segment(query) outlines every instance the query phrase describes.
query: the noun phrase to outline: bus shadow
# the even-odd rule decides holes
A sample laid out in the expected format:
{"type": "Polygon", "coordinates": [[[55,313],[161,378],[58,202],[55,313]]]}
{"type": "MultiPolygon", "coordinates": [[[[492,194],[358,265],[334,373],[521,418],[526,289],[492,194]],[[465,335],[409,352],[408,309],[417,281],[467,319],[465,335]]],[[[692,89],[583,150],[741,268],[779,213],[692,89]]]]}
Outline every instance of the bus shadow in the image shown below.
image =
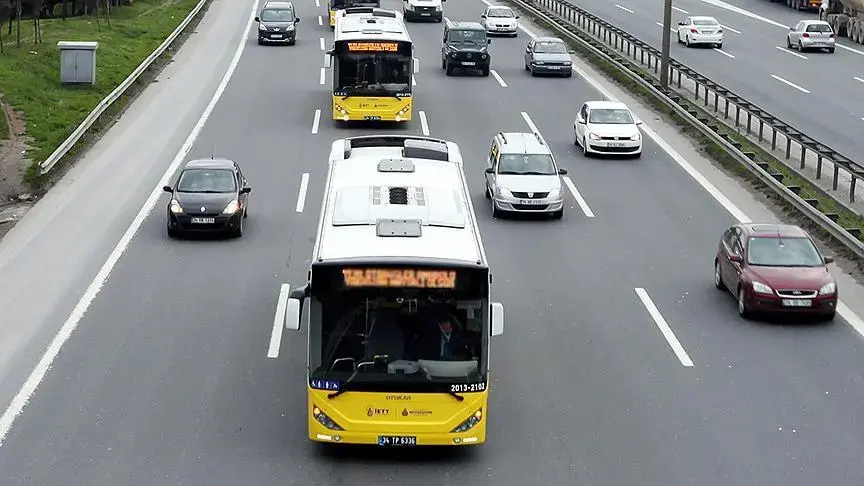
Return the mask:
{"type": "Polygon", "coordinates": [[[317,452],[320,458],[329,462],[345,464],[361,463],[365,465],[374,464],[388,465],[396,463],[403,464],[427,464],[456,465],[469,461],[473,461],[473,457],[476,452],[472,447],[430,447],[394,448],[384,448],[376,446],[354,445],[340,445],[319,443],[317,452]]]}
{"type": "Polygon", "coordinates": [[[365,130],[400,132],[411,132],[413,127],[413,122],[404,122],[382,121],[371,122],[369,121],[342,121],[332,120],[332,127],[341,130],[352,130],[356,131],[360,130],[367,131],[365,130]]]}

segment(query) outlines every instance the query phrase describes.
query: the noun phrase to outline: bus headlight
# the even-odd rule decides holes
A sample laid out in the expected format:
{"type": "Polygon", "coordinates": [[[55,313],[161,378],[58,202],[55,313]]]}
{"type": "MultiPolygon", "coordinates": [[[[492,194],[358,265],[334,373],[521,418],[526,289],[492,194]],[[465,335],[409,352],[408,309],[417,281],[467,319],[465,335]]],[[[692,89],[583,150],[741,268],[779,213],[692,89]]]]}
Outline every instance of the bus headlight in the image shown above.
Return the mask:
{"type": "Polygon", "coordinates": [[[467,419],[458,426],[451,430],[450,433],[463,433],[469,430],[475,426],[482,421],[482,408],[476,411],[467,419]]]}
{"type": "Polygon", "coordinates": [[[312,411],[314,419],[328,429],[333,430],[340,431],[344,431],[344,429],[323,412],[321,409],[314,405],[312,411]]]}

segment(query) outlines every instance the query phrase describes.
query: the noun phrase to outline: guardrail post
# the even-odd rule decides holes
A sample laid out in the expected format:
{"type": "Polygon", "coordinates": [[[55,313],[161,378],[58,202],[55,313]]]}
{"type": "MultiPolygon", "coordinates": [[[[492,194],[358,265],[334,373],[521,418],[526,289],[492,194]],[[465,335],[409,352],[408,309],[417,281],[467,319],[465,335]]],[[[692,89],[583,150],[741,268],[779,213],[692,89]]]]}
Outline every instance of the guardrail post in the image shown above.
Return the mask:
{"type": "Polygon", "coordinates": [[[758,142],[762,142],[763,140],[764,122],[760,117],[759,122],[758,142]]]}
{"type": "Polygon", "coordinates": [[[695,94],[694,99],[698,101],[699,100],[700,88],[698,81],[694,80],[695,86],[695,94]]]}
{"type": "Polygon", "coordinates": [[[851,175],[850,189],[849,198],[850,202],[854,203],[855,201],[855,191],[857,179],[856,173],[852,172],[851,175]]]}
{"type": "Polygon", "coordinates": [[[785,159],[789,160],[791,156],[791,139],[788,133],[785,134],[786,138],[786,142],[785,159]]]}
{"type": "Polygon", "coordinates": [[[680,69],[677,73],[677,87],[680,88],[682,87],[682,75],[680,69]]]}
{"type": "Polygon", "coordinates": [[[709,88],[708,90],[707,85],[704,90],[704,106],[708,106],[709,92],[709,88]]]}
{"type": "Polygon", "coordinates": [[[777,131],[772,125],[772,151],[775,150],[776,150],[777,140],[777,131]]]}
{"type": "Polygon", "coordinates": [[[724,119],[728,119],[729,117],[729,113],[728,115],[729,109],[729,99],[724,97],[724,119]]]}
{"type": "Polygon", "coordinates": [[[714,111],[716,114],[719,110],[719,95],[716,91],[714,94],[714,111]]]}
{"type": "Polygon", "coordinates": [[[817,154],[817,160],[816,179],[820,181],[821,177],[823,164],[823,158],[822,154],[817,154]]]}
{"type": "Polygon", "coordinates": [[[801,147],[800,164],[800,169],[804,169],[806,166],[806,148],[802,143],[801,147]]]}
{"type": "Polygon", "coordinates": [[[735,117],[735,123],[736,131],[740,124],[740,108],[741,107],[736,104],[735,106],[736,110],[735,117]]]}
{"type": "Polygon", "coordinates": [[[839,171],[839,167],[840,166],[835,163],[833,173],[832,190],[836,191],[838,188],[839,171]]]}
{"type": "Polygon", "coordinates": [[[751,133],[752,119],[752,114],[748,111],[747,110],[747,115],[746,134],[750,135],[749,134],[751,133]]]}

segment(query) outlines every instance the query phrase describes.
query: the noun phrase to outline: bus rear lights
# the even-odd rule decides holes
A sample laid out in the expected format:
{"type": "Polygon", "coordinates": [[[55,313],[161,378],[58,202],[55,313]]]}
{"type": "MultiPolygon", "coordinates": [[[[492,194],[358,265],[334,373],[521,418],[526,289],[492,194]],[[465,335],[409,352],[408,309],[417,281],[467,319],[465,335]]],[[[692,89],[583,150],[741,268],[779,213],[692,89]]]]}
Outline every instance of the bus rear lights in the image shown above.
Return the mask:
{"type": "Polygon", "coordinates": [[[395,117],[395,121],[399,122],[402,121],[402,116],[406,114],[409,110],[410,110],[411,106],[410,104],[401,109],[400,111],[396,113],[395,117]]]}
{"type": "MultiPolygon", "coordinates": [[[[312,411],[314,419],[325,427],[331,430],[344,431],[342,427],[326,415],[321,409],[314,405],[312,411]]],[[[340,439],[336,439],[337,441],[340,439]]]]}
{"type": "Polygon", "coordinates": [[[482,409],[479,409],[467,419],[458,426],[456,428],[452,429],[450,433],[462,433],[466,432],[482,421],[482,409]]]}

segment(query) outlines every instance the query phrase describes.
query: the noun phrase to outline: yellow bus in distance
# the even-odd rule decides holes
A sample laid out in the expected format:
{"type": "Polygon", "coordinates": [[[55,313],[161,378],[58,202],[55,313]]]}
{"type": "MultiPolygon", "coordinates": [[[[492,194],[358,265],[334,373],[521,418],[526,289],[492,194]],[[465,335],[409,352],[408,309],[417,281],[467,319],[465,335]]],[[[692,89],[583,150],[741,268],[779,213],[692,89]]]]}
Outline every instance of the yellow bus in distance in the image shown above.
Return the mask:
{"type": "Polygon", "coordinates": [[[419,136],[383,135],[347,138],[333,141],[318,229],[306,285],[290,292],[285,307],[285,327],[297,331],[303,314],[307,328],[307,367],[306,371],[308,438],[314,442],[391,446],[470,446],[486,442],[491,339],[504,331],[504,305],[491,301],[491,275],[462,165],[460,149],[454,142],[419,136]]]}

